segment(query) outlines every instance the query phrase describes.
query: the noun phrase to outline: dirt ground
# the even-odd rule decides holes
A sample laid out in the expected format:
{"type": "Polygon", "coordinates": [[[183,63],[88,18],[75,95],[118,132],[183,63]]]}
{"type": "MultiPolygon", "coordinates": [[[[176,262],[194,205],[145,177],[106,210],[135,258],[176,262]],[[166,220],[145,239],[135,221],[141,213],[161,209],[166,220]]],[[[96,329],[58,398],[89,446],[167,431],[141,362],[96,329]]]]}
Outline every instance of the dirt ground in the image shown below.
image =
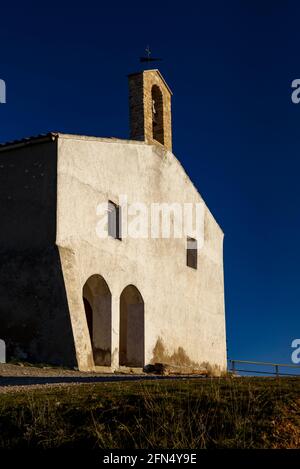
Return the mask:
{"type": "MultiPolygon", "coordinates": [[[[36,366],[22,363],[16,364],[5,363],[7,364],[0,364],[0,378],[5,377],[19,377],[24,376],[39,377],[52,376],[59,377],[59,376],[63,377],[67,376],[71,377],[90,376],[99,376],[99,373],[87,373],[76,370],[47,366],[36,366]]],[[[105,376],[104,373],[100,375],[105,376]]]]}
{"type": "MultiPolygon", "coordinates": [[[[0,364],[0,393],[14,392],[34,389],[49,386],[67,386],[77,384],[86,384],[106,382],[127,381],[132,381],[160,379],[171,379],[171,377],[147,374],[140,374],[94,373],[81,372],[77,370],[68,369],[45,366],[33,366],[21,363],[19,364],[0,364]]],[[[190,377],[186,376],[172,376],[173,379],[186,379],[190,377]]],[[[193,374],[192,378],[198,377],[193,374]]]]}

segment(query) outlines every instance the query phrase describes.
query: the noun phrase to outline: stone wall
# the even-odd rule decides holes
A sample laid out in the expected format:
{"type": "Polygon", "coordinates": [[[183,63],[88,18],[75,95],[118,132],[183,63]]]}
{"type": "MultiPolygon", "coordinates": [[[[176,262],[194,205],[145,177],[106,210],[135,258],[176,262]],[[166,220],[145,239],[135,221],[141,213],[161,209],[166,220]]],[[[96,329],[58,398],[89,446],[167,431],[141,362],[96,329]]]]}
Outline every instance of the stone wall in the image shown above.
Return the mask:
{"type": "Polygon", "coordinates": [[[198,250],[198,270],[186,266],[186,238],[156,239],[141,239],[124,238],[120,241],[112,238],[100,239],[97,235],[96,229],[99,218],[97,211],[98,204],[110,201],[119,204],[119,195],[127,195],[128,203],[141,202],[149,206],[152,202],[181,203],[199,203],[202,199],[175,156],[160,146],[131,141],[113,140],[61,135],[58,142],[58,210],[57,243],[60,253],[79,367],[83,370],[93,368],[92,351],[82,297],[82,290],[88,278],[96,274],[104,278],[110,290],[112,322],[111,370],[119,368],[120,311],[120,298],[127,285],[134,285],[142,296],[145,317],[144,332],[145,347],[144,364],[152,363],[162,357],[166,357],[181,366],[201,367],[207,364],[220,370],[226,370],[226,348],[223,271],[223,232],[205,205],[205,245],[198,250]]]}
{"type": "Polygon", "coordinates": [[[58,250],[55,244],[56,234],[56,192],[57,170],[57,146],[55,141],[48,141],[44,143],[29,145],[25,147],[10,149],[0,151],[0,217],[1,221],[0,240],[0,338],[5,340],[7,347],[7,356],[8,360],[13,358],[32,362],[60,364],[73,366],[77,363],[67,301],[58,250]]]}
{"type": "Polygon", "coordinates": [[[163,145],[167,150],[172,151],[171,95],[172,95],[162,76],[158,70],[147,70],[140,73],[129,75],[129,94],[131,139],[138,140],[142,140],[150,144],[154,143],[159,144],[159,142],[153,138],[153,111],[152,92],[153,86],[157,86],[162,93],[163,109],[163,145]]]}

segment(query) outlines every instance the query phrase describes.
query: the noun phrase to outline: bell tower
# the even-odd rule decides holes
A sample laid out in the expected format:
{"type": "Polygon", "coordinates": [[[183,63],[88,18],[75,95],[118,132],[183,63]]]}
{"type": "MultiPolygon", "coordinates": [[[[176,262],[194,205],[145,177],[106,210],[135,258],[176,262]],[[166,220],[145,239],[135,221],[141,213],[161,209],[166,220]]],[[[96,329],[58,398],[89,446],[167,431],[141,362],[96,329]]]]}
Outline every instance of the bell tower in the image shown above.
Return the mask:
{"type": "Polygon", "coordinates": [[[129,75],[129,96],[130,118],[130,138],[134,140],[141,140],[151,144],[158,144],[163,146],[168,150],[172,151],[172,135],[171,112],[171,99],[172,93],[158,69],[147,70],[129,75]]]}

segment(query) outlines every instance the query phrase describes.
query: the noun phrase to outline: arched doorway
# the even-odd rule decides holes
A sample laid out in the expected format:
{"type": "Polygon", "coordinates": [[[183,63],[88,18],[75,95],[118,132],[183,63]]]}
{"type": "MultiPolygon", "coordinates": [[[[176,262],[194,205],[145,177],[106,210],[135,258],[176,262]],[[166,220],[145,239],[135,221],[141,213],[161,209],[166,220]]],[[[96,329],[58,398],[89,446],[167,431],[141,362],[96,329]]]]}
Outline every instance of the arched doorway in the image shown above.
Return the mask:
{"type": "Polygon", "coordinates": [[[83,288],[83,300],[92,347],[94,360],[94,364],[100,366],[111,366],[111,293],[105,280],[99,275],[93,275],[88,279],[83,288]]]}
{"type": "Polygon", "coordinates": [[[157,85],[153,85],[151,93],[152,97],[152,127],[153,139],[164,145],[164,132],[163,109],[163,97],[162,93],[160,89],[157,85]]]}
{"type": "Polygon", "coordinates": [[[119,348],[119,362],[120,366],[125,366],[144,367],[144,302],[142,296],[137,288],[132,285],[128,285],[123,291],[120,297],[120,325],[119,348]]]}

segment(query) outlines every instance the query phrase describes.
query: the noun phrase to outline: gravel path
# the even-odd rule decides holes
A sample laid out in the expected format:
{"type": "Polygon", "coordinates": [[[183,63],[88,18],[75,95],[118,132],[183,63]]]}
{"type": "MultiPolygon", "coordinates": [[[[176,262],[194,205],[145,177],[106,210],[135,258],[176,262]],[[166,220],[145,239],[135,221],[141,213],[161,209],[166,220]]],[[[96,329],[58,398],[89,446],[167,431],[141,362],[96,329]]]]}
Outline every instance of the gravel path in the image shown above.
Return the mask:
{"type": "Polygon", "coordinates": [[[119,374],[87,373],[74,370],[58,368],[26,366],[20,365],[4,364],[0,364],[0,393],[22,391],[31,389],[44,388],[56,386],[66,386],[78,384],[102,383],[109,382],[132,381],[148,380],[167,379],[176,379],[203,378],[203,376],[191,375],[193,376],[166,376],[143,374],[119,374]]]}

